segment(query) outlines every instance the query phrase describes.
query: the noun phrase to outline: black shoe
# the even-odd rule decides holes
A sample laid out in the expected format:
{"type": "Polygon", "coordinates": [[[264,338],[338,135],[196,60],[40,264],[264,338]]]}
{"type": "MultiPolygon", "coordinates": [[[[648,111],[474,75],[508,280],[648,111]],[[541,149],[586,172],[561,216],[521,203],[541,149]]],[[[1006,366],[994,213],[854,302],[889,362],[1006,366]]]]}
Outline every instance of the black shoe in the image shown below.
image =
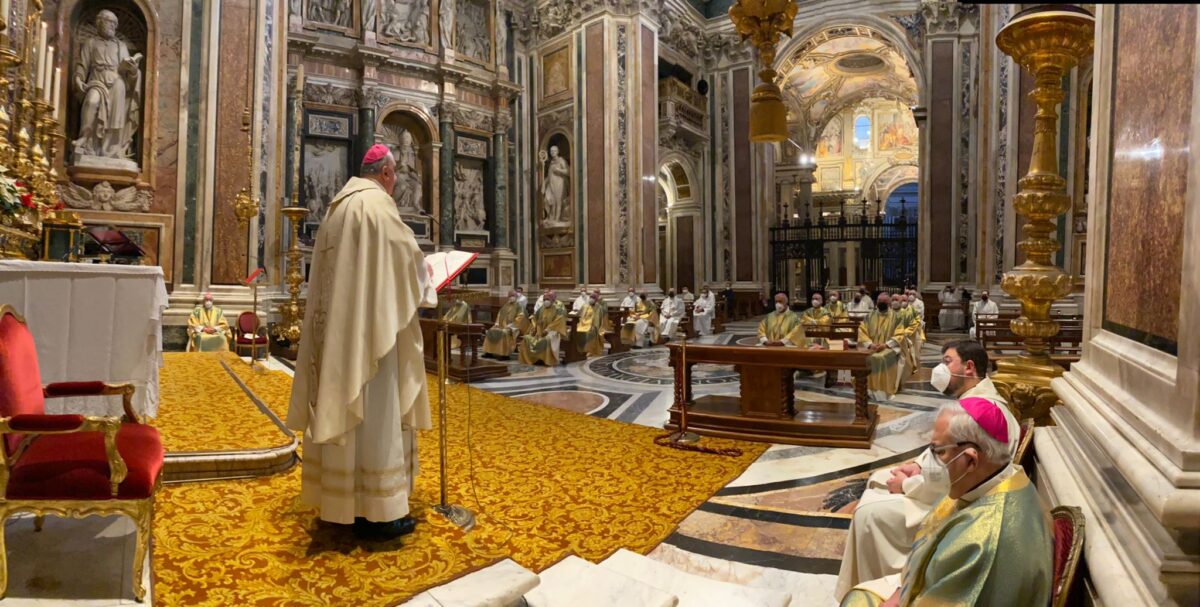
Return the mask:
{"type": "Polygon", "coordinates": [[[382,541],[395,539],[414,532],[417,523],[415,519],[409,515],[402,518],[388,522],[373,522],[361,517],[356,517],[353,529],[355,536],[360,539],[382,541]]]}

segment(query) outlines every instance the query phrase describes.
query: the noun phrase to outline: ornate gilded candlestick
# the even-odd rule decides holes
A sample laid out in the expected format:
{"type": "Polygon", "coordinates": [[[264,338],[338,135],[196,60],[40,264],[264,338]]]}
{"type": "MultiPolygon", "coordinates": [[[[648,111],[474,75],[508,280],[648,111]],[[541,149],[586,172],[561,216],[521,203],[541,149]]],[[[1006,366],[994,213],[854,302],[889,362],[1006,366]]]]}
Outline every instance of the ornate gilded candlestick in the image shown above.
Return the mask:
{"type": "MultiPolygon", "coordinates": [[[[4,16],[0,16],[0,91],[9,91],[11,81],[8,76],[9,70],[21,64],[21,58],[9,47],[7,23],[4,16]]],[[[0,165],[12,169],[15,159],[15,151],[10,141],[13,123],[6,103],[0,103],[0,165]]]]}
{"type": "Polygon", "coordinates": [[[308,213],[308,209],[298,205],[298,196],[293,194],[292,206],[284,208],[280,211],[289,219],[292,231],[290,246],[286,254],[287,268],[285,279],[291,299],[278,307],[281,320],[275,327],[276,336],[285,339],[291,344],[296,345],[300,339],[304,310],[304,305],[299,296],[304,278],[301,268],[303,255],[299,247],[299,230],[301,223],[308,213]]]}
{"type": "Polygon", "coordinates": [[[1018,356],[997,361],[998,373],[993,376],[999,390],[1024,417],[1034,417],[1040,426],[1051,422],[1048,409],[1059,401],[1050,387],[1050,381],[1065,371],[1047,355],[1047,339],[1059,333],[1059,325],[1049,318],[1052,302],[1072,292],[1073,278],[1052,263],[1051,256],[1062,247],[1051,235],[1056,228],[1055,221],[1072,206],[1065,188],[1065,179],[1058,174],[1057,127],[1058,117],[1056,107],[1065,97],[1060,82],[1070,69],[1091,53],[1093,46],[1094,18],[1086,10],[1061,5],[1050,9],[1039,7],[1020,12],[997,34],[997,47],[1035,76],[1035,87],[1029,96],[1037,105],[1031,161],[1028,174],[1018,181],[1020,190],[1014,197],[1013,205],[1017,213],[1029,220],[1024,226],[1026,237],[1018,246],[1028,259],[1004,275],[1001,284],[1004,291],[1021,302],[1022,315],[1010,322],[1013,332],[1024,339],[1024,351],[1018,356]]]}
{"type": "Polygon", "coordinates": [[[737,0],[729,10],[730,19],[743,40],[749,40],[758,51],[760,66],[759,77],[763,82],[752,92],[750,114],[750,140],[756,142],[781,142],[787,139],[787,111],[782,99],[781,89],[776,82],[777,74],[773,67],[776,54],[775,46],[781,34],[791,36],[793,23],[798,9],[798,3],[794,0],[737,0]]]}

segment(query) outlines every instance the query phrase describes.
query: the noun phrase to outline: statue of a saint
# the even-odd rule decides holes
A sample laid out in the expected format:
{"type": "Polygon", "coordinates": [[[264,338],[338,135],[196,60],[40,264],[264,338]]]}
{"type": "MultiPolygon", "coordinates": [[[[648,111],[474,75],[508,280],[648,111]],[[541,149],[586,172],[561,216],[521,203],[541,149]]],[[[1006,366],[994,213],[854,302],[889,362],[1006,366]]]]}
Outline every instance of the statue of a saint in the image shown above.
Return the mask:
{"type": "Polygon", "coordinates": [[[543,185],[543,209],[545,225],[562,225],[566,223],[563,219],[566,191],[566,180],[569,174],[569,167],[566,160],[558,155],[558,147],[552,145],[549,149],[549,157],[543,185]]]}
{"type": "MultiPolygon", "coordinates": [[[[84,37],[79,46],[73,76],[74,87],[83,100],[80,115],[79,137],[74,141],[74,164],[89,164],[88,156],[124,161],[137,168],[136,162],[130,160],[134,152],[133,140],[140,126],[140,105],[142,76],[139,63],[143,57],[141,53],[130,55],[126,42],[116,37],[118,19],[110,10],[100,10],[96,16],[96,36],[84,37]]],[[[103,162],[93,164],[112,164],[103,162]]]]}
{"type": "Polygon", "coordinates": [[[483,195],[482,172],[478,170],[467,170],[460,165],[455,167],[455,232],[479,232],[484,230],[486,219],[485,212],[483,208],[483,195]]]}
{"type": "Polygon", "coordinates": [[[441,45],[444,53],[453,51],[452,38],[454,30],[455,0],[442,0],[439,4],[439,33],[441,45]]]}
{"type": "Polygon", "coordinates": [[[401,131],[399,146],[394,151],[397,160],[396,169],[397,180],[393,194],[398,208],[401,212],[418,213],[422,208],[422,183],[417,168],[417,152],[411,132],[405,129],[401,131]]]}

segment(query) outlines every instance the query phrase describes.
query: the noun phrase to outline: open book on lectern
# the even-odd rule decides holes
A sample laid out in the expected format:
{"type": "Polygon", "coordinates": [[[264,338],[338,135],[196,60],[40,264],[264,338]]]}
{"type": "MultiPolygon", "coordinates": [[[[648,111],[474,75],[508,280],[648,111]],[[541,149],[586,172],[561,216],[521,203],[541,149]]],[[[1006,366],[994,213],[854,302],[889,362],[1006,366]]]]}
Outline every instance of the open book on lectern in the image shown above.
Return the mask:
{"type": "Polygon", "coordinates": [[[479,254],[461,251],[452,250],[433,253],[425,257],[425,261],[429,269],[432,284],[439,293],[446,287],[460,274],[475,261],[479,254]]]}

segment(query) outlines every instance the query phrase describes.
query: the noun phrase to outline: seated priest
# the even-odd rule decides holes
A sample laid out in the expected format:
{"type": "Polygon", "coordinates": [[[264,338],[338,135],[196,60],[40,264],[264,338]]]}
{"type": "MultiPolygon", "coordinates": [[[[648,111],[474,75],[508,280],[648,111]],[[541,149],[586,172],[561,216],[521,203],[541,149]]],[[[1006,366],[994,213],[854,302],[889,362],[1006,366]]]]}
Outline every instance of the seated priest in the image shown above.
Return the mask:
{"type": "MultiPolygon", "coordinates": [[[[450,305],[442,317],[444,321],[451,324],[468,324],[472,323],[472,313],[469,304],[464,300],[459,300],[450,305]]],[[[448,345],[449,350],[453,351],[459,348],[461,344],[458,336],[452,336],[448,345]]]]}
{"type": "Polygon", "coordinates": [[[629,287],[626,297],[621,301],[620,308],[623,310],[631,310],[637,307],[639,300],[639,298],[633,287],[629,287]]]}
{"type": "Polygon", "coordinates": [[[695,295],[690,292],[688,287],[684,286],[681,291],[680,299],[684,304],[693,303],[695,299],[695,295]]]}
{"type": "Polygon", "coordinates": [[[657,308],[644,292],[639,294],[637,304],[626,317],[625,322],[622,328],[621,337],[623,343],[639,348],[643,348],[658,342],[659,336],[659,316],[657,308]]]}
{"type": "Polygon", "coordinates": [[[912,299],[910,295],[897,295],[895,299],[900,301],[899,309],[900,321],[904,326],[908,345],[906,349],[906,369],[904,369],[904,377],[906,378],[914,373],[921,367],[920,360],[920,353],[925,341],[925,336],[923,323],[915,308],[911,305],[912,299]]]}
{"type": "MultiPolygon", "coordinates": [[[[800,316],[801,323],[806,327],[829,326],[832,322],[832,316],[829,310],[823,304],[823,296],[819,293],[814,293],[810,301],[811,307],[805,310],[800,316]]],[[[818,346],[825,345],[826,340],[819,338],[809,338],[805,345],[810,346],[818,346]]]]}
{"type": "Polygon", "coordinates": [[[663,300],[660,312],[660,325],[662,329],[661,333],[666,339],[670,340],[674,335],[684,315],[685,309],[684,303],[680,298],[676,296],[674,289],[670,289],[665,299],[663,300]]]}
{"type": "MultiPolygon", "coordinates": [[[[895,468],[878,470],[870,476],[862,497],[845,511],[853,514],[834,597],[839,599],[861,582],[900,573],[921,523],[932,508],[948,491],[949,479],[935,460],[937,456],[927,448],[915,461],[895,468]]],[[[999,405],[1011,436],[1019,436],[1020,426],[990,379],[986,377],[988,354],[977,342],[962,340],[948,343],[942,347],[942,362],[933,369],[931,382],[936,389],[957,399],[982,398],[999,405]]],[[[1019,441],[1013,441],[1008,446],[1014,456],[1019,441]]]]}
{"type": "Polygon", "coordinates": [[[520,327],[525,321],[525,312],[521,305],[518,293],[514,290],[510,292],[508,300],[499,310],[495,324],[486,333],[483,348],[484,355],[490,355],[497,358],[508,359],[517,348],[517,338],[520,333],[520,327]]]}
{"type": "Polygon", "coordinates": [[[706,286],[702,290],[700,297],[696,300],[693,306],[693,325],[699,336],[712,335],[712,323],[716,309],[716,304],[715,297],[710,288],[706,286]]]}
{"type": "Polygon", "coordinates": [[[222,309],[213,305],[213,296],[211,292],[205,292],[202,304],[195,307],[189,318],[187,331],[189,337],[187,351],[212,352],[223,352],[229,349],[230,328],[223,314],[222,309]]]}
{"type": "Polygon", "coordinates": [[[774,305],[775,309],[760,322],[758,329],[759,344],[765,346],[782,346],[795,347],[806,343],[804,329],[799,317],[788,308],[787,294],[781,293],[776,294],[774,305]]]}
{"type": "Polygon", "coordinates": [[[516,302],[521,313],[526,315],[528,312],[527,307],[528,303],[528,299],[524,292],[523,287],[517,286],[515,288],[516,298],[516,302]]]}
{"type": "Polygon", "coordinates": [[[897,311],[893,310],[890,295],[886,292],[881,292],[876,301],[876,307],[859,326],[858,337],[858,346],[874,353],[868,358],[870,373],[868,379],[868,388],[872,398],[879,400],[890,400],[898,390],[901,380],[901,368],[902,358],[906,356],[907,341],[905,330],[897,311]]]}
{"type": "Polygon", "coordinates": [[[604,335],[610,330],[607,305],[600,297],[599,290],[594,290],[590,295],[588,304],[584,309],[575,328],[575,337],[578,349],[590,356],[604,356],[604,335]]]}
{"type": "Polygon", "coordinates": [[[989,292],[985,290],[981,292],[980,301],[972,303],[972,325],[969,331],[969,335],[971,339],[976,339],[976,325],[979,319],[995,319],[999,317],[999,309],[995,301],[990,300],[989,292]]]}
{"type": "Polygon", "coordinates": [[[910,304],[915,310],[920,317],[924,327],[925,315],[925,305],[918,290],[912,287],[908,292],[908,297],[910,304]]]}
{"type": "Polygon", "coordinates": [[[538,298],[535,302],[533,313],[536,316],[541,309],[545,304],[546,299],[548,294],[550,293],[551,289],[547,288],[543,292],[538,298]]]}
{"type": "Polygon", "coordinates": [[[560,340],[566,333],[567,312],[564,305],[557,301],[557,293],[550,289],[547,293],[542,308],[536,313],[531,323],[529,332],[519,343],[519,360],[524,364],[533,365],[540,362],[548,366],[555,366],[559,364],[560,340]]]}
{"type": "Polygon", "coordinates": [[[840,294],[836,291],[829,291],[826,300],[828,303],[827,308],[833,321],[844,320],[848,318],[848,310],[846,304],[840,300],[840,294]]]}
{"type": "Polygon", "coordinates": [[[581,286],[578,297],[573,301],[570,313],[578,316],[589,304],[589,293],[585,286],[581,286]]]}
{"type": "Polygon", "coordinates": [[[848,306],[848,313],[857,320],[865,318],[874,308],[874,303],[865,287],[860,287],[858,291],[854,294],[853,302],[848,306]]]}
{"type": "Polygon", "coordinates": [[[934,469],[948,480],[948,492],[922,521],[901,573],[857,584],[841,601],[842,607],[937,605],[1049,605],[1053,580],[1053,539],[1050,518],[1034,486],[1021,467],[1013,463],[1011,444],[1019,440],[1019,434],[1013,434],[1002,407],[984,398],[966,398],[943,407],[936,420],[929,449],[934,455],[928,474],[934,469]]]}

